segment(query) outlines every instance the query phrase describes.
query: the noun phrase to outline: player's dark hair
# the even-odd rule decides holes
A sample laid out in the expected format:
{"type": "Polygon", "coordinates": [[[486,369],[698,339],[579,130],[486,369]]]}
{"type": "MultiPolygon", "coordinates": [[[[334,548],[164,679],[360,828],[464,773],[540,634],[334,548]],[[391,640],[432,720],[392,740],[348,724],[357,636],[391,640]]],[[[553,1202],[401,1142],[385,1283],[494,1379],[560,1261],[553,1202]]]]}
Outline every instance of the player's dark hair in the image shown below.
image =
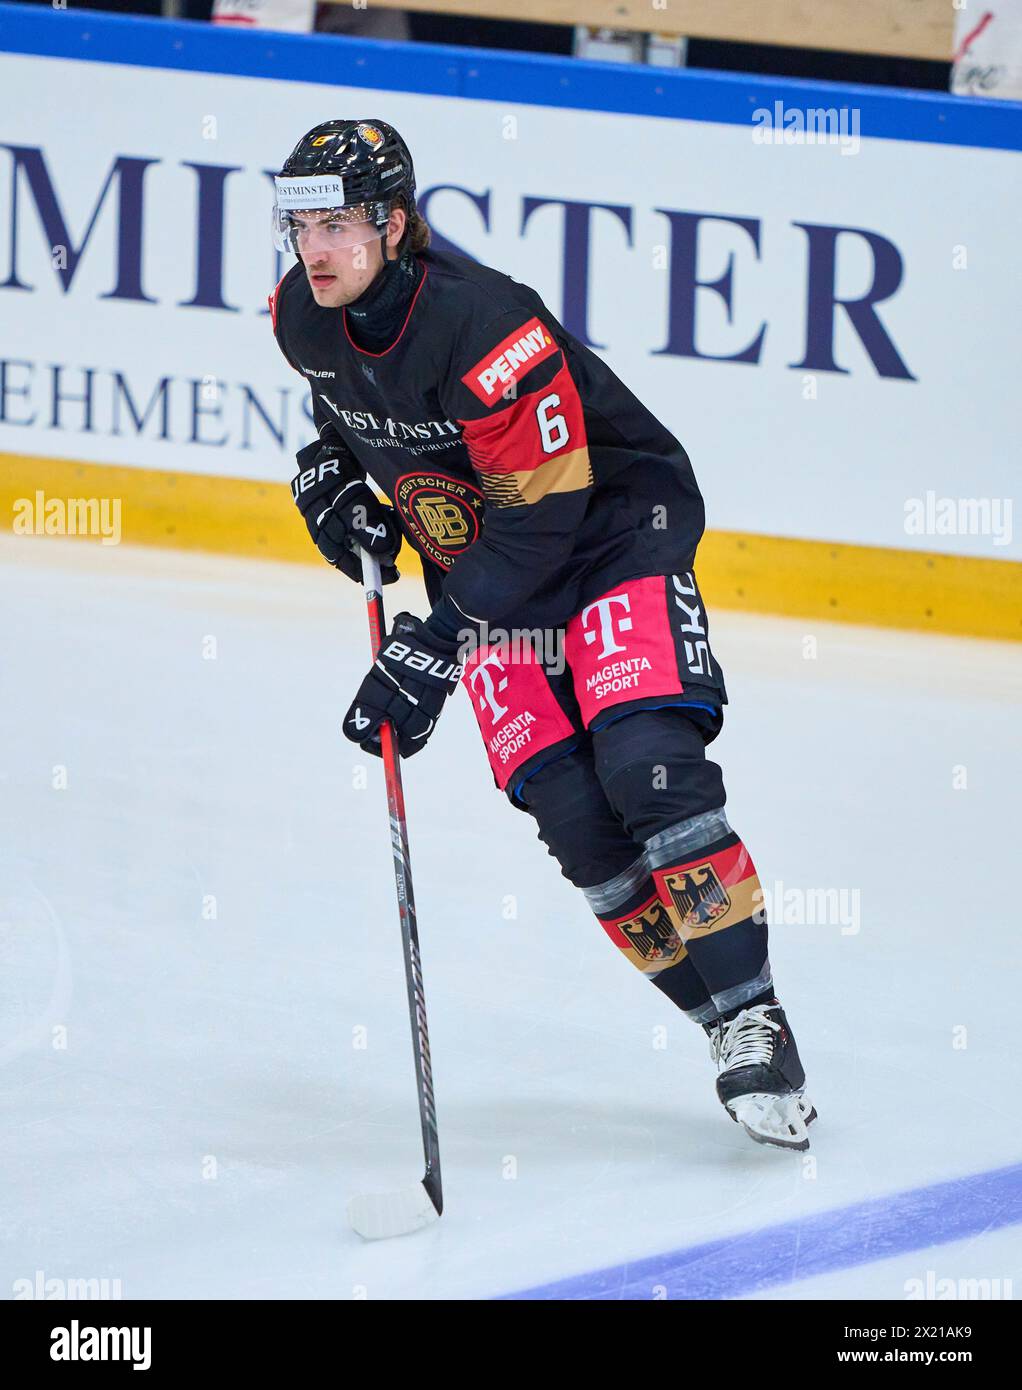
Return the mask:
{"type": "Polygon", "coordinates": [[[408,213],[408,201],[404,193],[398,193],[390,206],[402,208],[408,217],[406,229],[399,247],[399,253],[409,250],[414,254],[427,249],[431,240],[431,229],[416,208],[408,213]]]}

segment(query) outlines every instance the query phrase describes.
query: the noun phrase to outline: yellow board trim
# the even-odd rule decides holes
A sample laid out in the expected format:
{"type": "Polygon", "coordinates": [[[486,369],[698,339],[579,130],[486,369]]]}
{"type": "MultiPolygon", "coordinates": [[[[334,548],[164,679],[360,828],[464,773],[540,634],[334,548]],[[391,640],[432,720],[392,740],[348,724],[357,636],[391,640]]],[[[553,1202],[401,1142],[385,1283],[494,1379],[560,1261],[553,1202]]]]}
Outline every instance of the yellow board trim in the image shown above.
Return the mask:
{"type": "Polygon", "coordinates": [[[1022,640],[1022,563],[969,556],[709,530],[698,547],[697,574],[709,607],[749,611],[984,638],[1022,640]]]}
{"type": "MultiPolygon", "coordinates": [[[[722,531],[708,531],[700,546],[697,569],[700,585],[710,607],[981,637],[1022,641],[1022,562],[722,531]]],[[[120,499],[122,542],[304,563],[321,563],[284,482],[275,483],[0,453],[0,509],[5,533],[14,530],[15,502],[41,491],[49,498],[82,497],[120,499]]],[[[422,573],[419,557],[406,545],[399,564],[403,573],[422,573]]]]}

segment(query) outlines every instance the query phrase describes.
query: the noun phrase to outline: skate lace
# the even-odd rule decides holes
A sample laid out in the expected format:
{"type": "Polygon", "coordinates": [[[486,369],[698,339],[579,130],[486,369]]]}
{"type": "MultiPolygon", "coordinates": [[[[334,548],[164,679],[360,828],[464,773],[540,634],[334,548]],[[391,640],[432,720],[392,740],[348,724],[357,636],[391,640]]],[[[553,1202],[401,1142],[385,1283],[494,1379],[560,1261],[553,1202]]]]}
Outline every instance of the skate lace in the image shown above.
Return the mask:
{"type": "Polygon", "coordinates": [[[767,1017],[767,1011],[774,1006],[762,1004],[741,1012],[722,1028],[718,1050],[722,1071],[742,1066],[771,1062],[773,1054],[773,1033],[780,1031],[781,1024],[767,1017]]]}

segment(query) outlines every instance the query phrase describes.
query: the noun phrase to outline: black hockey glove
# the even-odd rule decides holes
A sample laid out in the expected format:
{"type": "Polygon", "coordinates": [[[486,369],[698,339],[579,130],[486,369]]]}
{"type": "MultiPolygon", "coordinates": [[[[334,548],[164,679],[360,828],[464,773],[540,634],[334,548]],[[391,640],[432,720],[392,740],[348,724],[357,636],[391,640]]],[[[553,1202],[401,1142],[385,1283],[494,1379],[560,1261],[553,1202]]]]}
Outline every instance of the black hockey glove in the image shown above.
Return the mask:
{"type": "Polygon", "coordinates": [[[305,520],[311,537],[326,560],[353,580],[361,582],[361,560],[354,547],[364,547],[380,562],[383,584],[391,583],[399,577],[395,561],[403,540],[392,509],[382,504],[360,475],[343,448],[316,441],[297,452],[299,472],[291,482],[292,495],[305,520]]]}
{"type": "Polygon", "coordinates": [[[433,638],[419,619],[408,613],[401,613],[395,617],[391,631],[384,639],[374,665],[363,681],[343,723],[344,735],[371,754],[381,755],[380,726],[386,719],[394,725],[400,757],[410,757],[424,746],[448,697],[458,685],[464,669],[458,661],[456,649],[433,638]]]}

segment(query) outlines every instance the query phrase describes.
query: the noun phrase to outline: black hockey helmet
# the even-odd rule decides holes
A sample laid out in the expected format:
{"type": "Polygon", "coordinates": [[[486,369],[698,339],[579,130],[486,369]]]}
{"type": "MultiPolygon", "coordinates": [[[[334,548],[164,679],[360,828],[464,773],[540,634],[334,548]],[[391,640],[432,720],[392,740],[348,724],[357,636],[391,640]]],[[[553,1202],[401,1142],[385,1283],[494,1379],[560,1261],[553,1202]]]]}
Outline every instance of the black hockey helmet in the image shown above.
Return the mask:
{"type": "Polygon", "coordinates": [[[404,193],[409,215],[415,210],[415,177],[411,155],[399,132],[383,121],[334,120],[319,124],[302,137],[275,178],[274,238],[279,249],[294,249],[291,242],[291,211],[348,208],[369,222],[384,236],[394,195],[404,193]]]}

